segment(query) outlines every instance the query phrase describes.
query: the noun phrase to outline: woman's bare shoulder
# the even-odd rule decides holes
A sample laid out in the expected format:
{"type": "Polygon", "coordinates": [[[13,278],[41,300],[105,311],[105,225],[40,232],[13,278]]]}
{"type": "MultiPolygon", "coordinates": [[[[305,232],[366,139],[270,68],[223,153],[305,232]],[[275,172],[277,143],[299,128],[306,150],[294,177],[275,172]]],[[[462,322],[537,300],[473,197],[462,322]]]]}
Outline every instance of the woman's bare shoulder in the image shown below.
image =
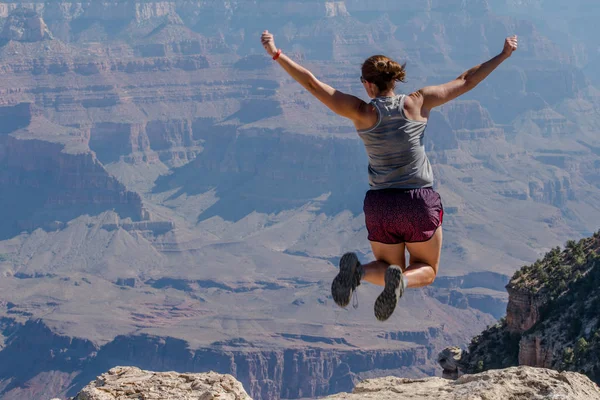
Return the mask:
{"type": "Polygon", "coordinates": [[[429,110],[423,109],[423,98],[420,93],[420,91],[416,91],[405,96],[404,106],[404,111],[406,118],[416,121],[422,122],[426,122],[429,117],[429,110]]]}
{"type": "Polygon", "coordinates": [[[376,107],[371,103],[362,102],[359,109],[359,117],[354,123],[357,130],[368,130],[376,125],[379,117],[376,107]]]}

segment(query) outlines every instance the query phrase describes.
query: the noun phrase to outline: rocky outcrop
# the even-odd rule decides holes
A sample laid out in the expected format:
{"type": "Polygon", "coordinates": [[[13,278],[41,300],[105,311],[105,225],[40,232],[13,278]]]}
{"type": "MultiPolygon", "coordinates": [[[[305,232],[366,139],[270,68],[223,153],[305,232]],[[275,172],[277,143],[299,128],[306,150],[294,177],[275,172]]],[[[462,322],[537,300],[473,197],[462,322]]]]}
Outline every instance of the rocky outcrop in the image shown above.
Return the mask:
{"type": "Polygon", "coordinates": [[[122,158],[126,161],[131,163],[146,162],[151,163],[161,161],[179,166],[193,160],[202,149],[199,145],[199,141],[194,140],[192,128],[194,121],[186,120],[171,120],[165,121],[156,120],[145,123],[113,123],[109,122],[94,124],[89,129],[89,146],[104,164],[118,161],[122,158]]]}
{"type": "Polygon", "coordinates": [[[457,375],[461,372],[468,373],[517,365],[583,372],[596,382],[600,381],[600,320],[596,314],[600,303],[600,293],[597,289],[600,281],[600,232],[579,242],[569,241],[565,250],[554,248],[543,258],[517,272],[507,287],[509,296],[506,318],[473,339],[467,353],[455,348],[446,349],[437,359],[447,375],[457,375]]]}
{"type": "Polygon", "coordinates": [[[410,398],[415,400],[476,399],[496,400],[517,399],[537,400],[552,399],[577,400],[595,400],[600,399],[600,390],[597,385],[581,374],[569,372],[559,372],[550,370],[525,367],[519,367],[502,370],[495,370],[473,375],[464,376],[455,381],[438,378],[420,379],[387,378],[367,380],[357,385],[352,394],[339,394],[325,398],[331,400],[364,400],[369,399],[386,400],[410,398]]]}
{"type": "MultiPolygon", "coordinates": [[[[357,385],[351,393],[341,393],[325,398],[331,400],[357,400],[374,399],[381,400],[407,398],[417,400],[454,399],[471,399],[502,400],[515,398],[531,400],[540,400],[553,398],[567,400],[600,400],[600,389],[584,375],[570,372],[562,372],[526,367],[518,367],[464,376],[455,381],[437,378],[411,379],[391,377],[365,380],[357,385]]],[[[81,391],[73,400],[122,400],[141,396],[145,399],[175,400],[210,399],[237,400],[251,400],[242,386],[232,375],[221,375],[213,372],[200,374],[185,374],[173,372],[150,372],[131,367],[117,367],[100,376],[81,391]]]]}
{"type": "Polygon", "coordinates": [[[12,173],[2,174],[1,183],[6,185],[44,187],[49,184],[55,184],[57,188],[48,194],[45,204],[49,206],[78,205],[94,204],[99,205],[132,205],[136,211],[138,219],[142,215],[141,198],[135,193],[129,192],[113,177],[108,174],[93,155],[88,153],[69,155],[62,152],[60,146],[53,146],[48,142],[34,141],[8,140],[7,145],[7,152],[10,156],[0,162],[13,168],[12,173]],[[27,173],[16,174],[17,168],[27,173]],[[26,153],[30,157],[23,157],[26,153]],[[35,153],[41,157],[33,156],[35,153]]]}
{"type": "Polygon", "coordinates": [[[27,42],[36,42],[44,40],[49,40],[53,39],[52,33],[51,33],[43,19],[35,11],[22,8],[17,9],[9,15],[4,25],[3,31],[0,35],[0,39],[7,41],[13,40],[27,42]]]}
{"type": "Polygon", "coordinates": [[[66,222],[83,212],[95,213],[109,209],[116,209],[125,216],[138,220],[147,218],[147,213],[144,209],[141,198],[137,193],[129,191],[114,177],[110,175],[93,153],[86,149],[84,138],[78,137],[73,130],[47,123],[32,116],[28,105],[7,108],[16,111],[16,118],[9,126],[17,130],[9,135],[0,135],[0,186],[5,193],[11,193],[11,196],[0,195],[1,213],[4,222],[0,230],[0,236],[14,234],[23,230],[31,230],[61,221],[66,222]],[[29,198],[16,205],[15,198],[29,198]]]}
{"type": "Polygon", "coordinates": [[[350,15],[347,9],[344,1],[329,1],[325,3],[325,13],[327,17],[336,17],[343,16],[345,17],[350,15]]]}
{"type": "Polygon", "coordinates": [[[538,335],[533,335],[529,336],[526,336],[522,338],[519,344],[519,360],[518,358],[519,365],[546,368],[552,368],[554,359],[553,350],[544,345],[542,336],[538,335]]]}
{"type": "Polygon", "coordinates": [[[163,1],[127,1],[116,3],[98,3],[91,1],[77,3],[65,2],[43,2],[39,3],[15,0],[0,3],[0,17],[5,17],[15,9],[24,8],[36,11],[53,21],[60,20],[65,20],[69,21],[78,17],[93,18],[100,21],[107,20],[131,19],[135,21],[143,21],[152,18],[160,17],[171,14],[175,12],[175,2],[163,1]]]}
{"type": "Polygon", "coordinates": [[[459,375],[460,371],[463,367],[462,360],[463,351],[457,347],[450,347],[443,350],[438,356],[438,364],[442,367],[443,373],[443,377],[447,379],[457,379],[459,375]]]}
{"type": "Polygon", "coordinates": [[[506,312],[507,298],[504,288],[509,280],[508,276],[491,272],[483,272],[479,273],[471,273],[464,276],[450,277],[441,277],[437,278],[433,285],[427,289],[431,296],[443,303],[448,304],[461,309],[473,308],[492,315],[498,319],[504,316],[506,312]]]}
{"type": "Polygon", "coordinates": [[[541,308],[547,301],[539,295],[507,285],[507,290],[509,294],[509,301],[507,307],[507,315],[506,317],[507,327],[510,332],[522,333],[528,330],[532,327],[539,321],[541,308]]]}
{"type": "Polygon", "coordinates": [[[93,154],[88,152],[73,154],[63,152],[64,147],[59,144],[37,140],[23,140],[8,136],[5,141],[0,141],[0,164],[8,168],[0,173],[0,184],[21,187],[27,186],[41,188],[50,184],[54,185],[55,190],[46,199],[46,205],[89,204],[132,204],[141,216],[141,200],[139,195],[127,191],[124,186],[113,177],[109,175],[93,154]]]}
{"type": "Polygon", "coordinates": [[[450,103],[441,110],[454,130],[471,130],[488,129],[494,127],[494,122],[488,110],[482,107],[480,103],[476,101],[460,101],[450,103]]]}
{"type": "Polygon", "coordinates": [[[548,108],[538,111],[533,111],[518,119],[517,124],[525,124],[530,131],[545,137],[558,137],[571,131],[577,126],[555,110],[548,108]]]}
{"type": "Polygon", "coordinates": [[[531,181],[529,184],[529,196],[535,201],[552,205],[558,207],[562,207],[566,204],[568,200],[573,200],[575,197],[572,187],[571,179],[565,176],[561,179],[559,178],[549,181],[542,182],[536,181],[531,181]]]}
{"type": "Polygon", "coordinates": [[[202,55],[186,55],[166,57],[136,58],[122,58],[114,61],[106,60],[83,61],[70,59],[67,54],[59,61],[52,59],[45,59],[25,60],[21,59],[13,60],[9,63],[0,63],[0,68],[3,73],[30,73],[36,75],[61,75],[72,73],[82,76],[89,76],[119,72],[128,74],[174,71],[178,70],[187,72],[205,69],[209,66],[207,58],[202,55]]]}
{"type": "Polygon", "coordinates": [[[233,376],[214,373],[192,374],[184,374],[173,372],[166,372],[160,373],[145,371],[131,367],[117,367],[102,375],[83,389],[73,400],[113,400],[128,399],[133,396],[150,400],[193,400],[197,399],[251,400],[241,384],[233,376]]]}

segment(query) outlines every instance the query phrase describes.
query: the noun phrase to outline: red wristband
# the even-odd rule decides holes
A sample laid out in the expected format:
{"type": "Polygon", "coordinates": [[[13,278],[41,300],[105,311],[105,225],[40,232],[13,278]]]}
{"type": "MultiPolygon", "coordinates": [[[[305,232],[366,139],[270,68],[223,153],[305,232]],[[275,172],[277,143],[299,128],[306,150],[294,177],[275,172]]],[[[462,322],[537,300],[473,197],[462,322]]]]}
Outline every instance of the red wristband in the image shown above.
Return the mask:
{"type": "Polygon", "coordinates": [[[277,52],[273,57],[273,60],[277,60],[280,56],[282,52],[281,48],[280,50],[279,48],[277,52]]]}

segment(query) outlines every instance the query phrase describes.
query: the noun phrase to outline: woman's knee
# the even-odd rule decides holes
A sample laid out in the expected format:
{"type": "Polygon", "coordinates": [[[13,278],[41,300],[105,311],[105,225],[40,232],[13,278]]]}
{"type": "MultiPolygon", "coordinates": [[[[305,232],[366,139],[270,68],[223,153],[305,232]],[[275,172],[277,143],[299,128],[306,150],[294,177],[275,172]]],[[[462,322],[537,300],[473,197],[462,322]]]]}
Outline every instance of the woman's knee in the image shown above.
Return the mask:
{"type": "Polygon", "coordinates": [[[432,284],[435,280],[437,276],[437,266],[432,266],[426,262],[421,261],[417,261],[413,258],[411,258],[409,267],[405,271],[419,271],[422,278],[424,284],[428,285],[432,284]]]}
{"type": "Polygon", "coordinates": [[[431,273],[429,277],[428,283],[427,284],[428,286],[434,283],[437,277],[437,268],[431,268],[431,273]]]}

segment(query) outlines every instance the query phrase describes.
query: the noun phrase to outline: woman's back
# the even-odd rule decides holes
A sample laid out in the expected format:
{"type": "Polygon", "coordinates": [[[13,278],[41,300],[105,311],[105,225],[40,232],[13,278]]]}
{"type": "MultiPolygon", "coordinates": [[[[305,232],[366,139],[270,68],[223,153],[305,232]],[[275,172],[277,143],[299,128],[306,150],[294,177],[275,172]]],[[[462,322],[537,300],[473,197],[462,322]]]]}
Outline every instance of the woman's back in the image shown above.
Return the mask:
{"type": "Polygon", "coordinates": [[[516,35],[506,39],[502,53],[486,62],[470,69],[454,80],[440,85],[425,87],[406,96],[393,94],[397,82],[404,82],[405,67],[383,55],[372,56],[362,64],[360,80],[367,94],[373,101],[369,104],[354,96],[343,93],[320,81],[308,70],[294,62],[275,46],[272,34],[264,30],[261,40],[266,50],[291,76],[335,113],[352,121],[364,143],[369,157],[369,177],[371,189],[366,193],[363,208],[368,237],[375,260],[363,266],[354,252],[345,253],[340,260],[339,271],[332,283],[331,294],[334,302],[341,307],[348,306],[355,290],[364,281],[385,287],[374,303],[374,313],[378,320],[385,321],[392,315],[399,299],[407,288],[417,288],[431,285],[437,276],[442,246],[443,207],[440,195],[431,187],[433,182],[432,170],[423,145],[423,136],[431,110],[444,104],[471,90],[514,52],[518,48],[516,35]],[[411,256],[407,267],[406,250],[411,256]]]}
{"type": "Polygon", "coordinates": [[[427,123],[408,119],[404,111],[405,94],[390,97],[376,97],[371,103],[376,109],[379,116],[378,121],[373,128],[366,130],[359,130],[358,133],[365,145],[369,160],[369,182],[372,189],[385,189],[390,188],[413,189],[433,186],[433,175],[431,166],[424,149],[423,138],[427,123]]]}

